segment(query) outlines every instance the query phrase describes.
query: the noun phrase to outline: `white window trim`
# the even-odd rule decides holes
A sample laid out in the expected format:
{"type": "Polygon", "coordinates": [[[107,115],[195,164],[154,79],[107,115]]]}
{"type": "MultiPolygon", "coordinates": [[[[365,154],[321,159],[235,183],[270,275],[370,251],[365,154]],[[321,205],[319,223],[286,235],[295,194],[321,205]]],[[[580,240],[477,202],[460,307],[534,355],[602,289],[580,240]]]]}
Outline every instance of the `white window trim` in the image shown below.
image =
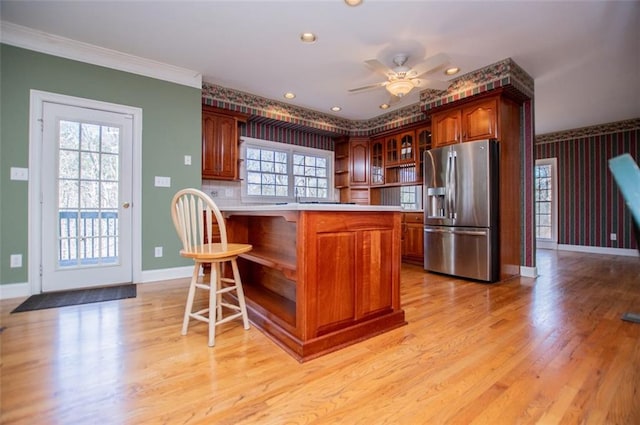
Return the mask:
{"type": "Polygon", "coordinates": [[[551,165],[551,188],[552,192],[551,211],[551,238],[536,238],[536,243],[539,248],[552,249],[556,249],[558,241],[558,191],[557,176],[558,172],[557,167],[557,158],[547,158],[543,159],[539,159],[535,161],[535,166],[551,165]]]}
{"type": "Polygon", "coordinates": [[[298,202],[294,192],[293,166],[292,162],[293,154],[323,156],[327,158],[327,172],[328,198],[304,198],[302,201],[335,202],[334,174],[333,170],[334,166],[335,153],[331,151],[294,145],[242,136],[240,152],[241,200],[244,203],[267,203],[298,202]],[[287,152],[288,156],[289,192],[291,195],[286,197],[266,196],[248,196],[247,191],[246,148],[250,146],[287,152]]]}

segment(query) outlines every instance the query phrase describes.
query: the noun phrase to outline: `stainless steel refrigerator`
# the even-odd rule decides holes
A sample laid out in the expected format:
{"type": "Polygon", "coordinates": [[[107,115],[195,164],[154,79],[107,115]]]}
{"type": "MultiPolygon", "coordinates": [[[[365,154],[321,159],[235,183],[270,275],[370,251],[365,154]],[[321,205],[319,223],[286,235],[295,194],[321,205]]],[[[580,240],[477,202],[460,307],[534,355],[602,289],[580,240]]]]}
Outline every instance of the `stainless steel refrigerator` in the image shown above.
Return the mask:
{"type": "Polygon", "coordinates": [[[489,282],[497,281],[499,274],[498,230],[499,158],[499,143],[493,139],[462,143],[434,149],[424,152],[424,269],[431,271],[489,282]]]}

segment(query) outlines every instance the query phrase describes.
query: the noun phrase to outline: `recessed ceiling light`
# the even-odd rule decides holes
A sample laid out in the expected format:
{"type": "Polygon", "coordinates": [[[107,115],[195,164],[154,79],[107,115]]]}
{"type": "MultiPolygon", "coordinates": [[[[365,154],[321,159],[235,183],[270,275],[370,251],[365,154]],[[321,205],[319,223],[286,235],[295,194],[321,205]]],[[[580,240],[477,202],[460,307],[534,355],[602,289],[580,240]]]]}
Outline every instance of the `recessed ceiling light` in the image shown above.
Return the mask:
{"type": "Polygon", "coordinates": [[[335,106],[331,107],[331,110],[335,112],[337,112],[341,111],[342,108],[338,106],[335,106]]]}
{"type": "Polygon", "coordinates": [[[305,43],[313,43],[317,40],[317,36],[313,33],[307,32],[300,34],[300,40],[305,43]]]}
{"type": "Polygon", "coordinates": [[[450,76],[453,75],[458,74],[456,73],[460,72],[460,68],[456,67],[449,67],[451,68],[447,68],[444,72],[445,74],[450,76]]]}
{"type": "Polygon", "coordinates": [[[382,109],[387,109],[391,106],[388,104],[384,103],[380,105],[379,108],[382,109]]]}
{"type": "Polygon", "coordinates": [[[296,97],[296,95],[295,94],[291,92],[288,92],[284,94],[284,97],[287,99],[292,99],[296,97]]]}
{"type": "Polygon", "coordinates": [[[363,0],[344,0],[347,5],[352,6],[358,6],[362,4],[363,0]]]}

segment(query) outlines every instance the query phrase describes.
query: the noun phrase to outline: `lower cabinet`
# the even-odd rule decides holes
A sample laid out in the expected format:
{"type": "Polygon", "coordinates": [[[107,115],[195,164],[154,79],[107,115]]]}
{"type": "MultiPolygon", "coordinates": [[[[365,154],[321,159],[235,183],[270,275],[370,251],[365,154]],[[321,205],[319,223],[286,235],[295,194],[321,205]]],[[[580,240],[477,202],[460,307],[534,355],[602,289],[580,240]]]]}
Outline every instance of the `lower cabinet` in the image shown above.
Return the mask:
{"type": "Polygon", "coordinates": [[[424,237],[423,212],[411,212],[409,213],[403,213],[402,234],[402,261],[414,264],[423,265],[424,263],[424,237]]]}
{"type": "Polygon", "coordinates": [[[400,253],[401,213],[385,211],[346,211],[273,210],[269,211],[225,211],[229,241],[252,244],[254,250],[241,255],[238,262],[245,292],[249,316],[252,323],[286,351],[300,361],[311,359],[364,339],[406,324],[400,302],[400,253]]]}

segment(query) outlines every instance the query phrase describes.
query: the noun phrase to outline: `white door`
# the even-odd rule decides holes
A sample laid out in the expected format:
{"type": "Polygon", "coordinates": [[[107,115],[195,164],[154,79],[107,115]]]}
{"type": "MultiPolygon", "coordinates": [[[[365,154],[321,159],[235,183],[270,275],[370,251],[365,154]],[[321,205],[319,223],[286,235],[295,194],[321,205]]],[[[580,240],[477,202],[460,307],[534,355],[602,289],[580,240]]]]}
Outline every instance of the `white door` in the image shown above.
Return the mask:
{"type": "Polygon", "coordinates": [[[132,185],[133,122],[132,115],[46,102],[43,105],[43,134],[41,178],[42,200],[42,253],[42,291],[45,292],[132,282],[132,220],[131,207],[132,185]]]}

